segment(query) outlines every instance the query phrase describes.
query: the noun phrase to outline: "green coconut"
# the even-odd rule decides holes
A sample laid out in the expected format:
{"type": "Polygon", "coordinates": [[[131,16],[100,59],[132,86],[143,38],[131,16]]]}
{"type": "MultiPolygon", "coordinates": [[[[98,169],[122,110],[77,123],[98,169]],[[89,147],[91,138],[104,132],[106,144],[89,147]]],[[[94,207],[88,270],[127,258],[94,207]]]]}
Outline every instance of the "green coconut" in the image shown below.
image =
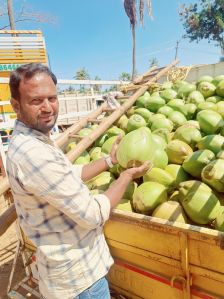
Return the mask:
{"type": "Polygon", "coordinates": [[[180,107],[180,112],[183,113],[187,120],[189,120],[193,119],[195,115],[197,110],[197,106],[194,104],[192,103],[188,103],[186,104],[182,107],[180,107]]]}
{"type": "Polygon", "coordinates": [[[151,135],[156,148],[159,148],[163,150],[166,148],[167,144],[167,143],[164,139],[164,138],[157,134],[153,133],[151,134],[153,135],[151,135]]]}
{"type": "Polygon", "coordinates": [[[89,163],[90,161],[90,157],[87,151],[85,150],[73,163],[73,164],[77,164],[84,165],[89,163]]]}
{"type": "Polygon", "coordinates": [[[212,82],[216,87],[219,83],[220,82],[224,80],[224,75],[219,75],[215,77],[214,78],[212,82]]]}
{"type": "Polygon", "coordinates": [[[224,101],[223,100],[221,101],[216,104],[217,108],[217,111],[222,117],[224,120],[224,101]]]}
{"type": "Polygon", "coordinates": [[[139,128],[142,127],[146,126],[146,122],[144,118],[141,115],[135,114],[131,116],[128,121],[127,126],[127,131],[130,132],[139,128]]]}
{"type": "Polygon", "coordinates": [[[137,188],[138,186],[136,182],[132,181],[133,182],[130,182],[123,196],[123,198],[125,198],[132,201],[133,196],[134,192],[137,188]]]}
{"type": "Polygon", "coordinates": [[[73,141],[69,143],[66,147],[65,152],[68,153],[68,152],[76,147],[76,142],[73,141]]]}
{"type": "Polygon", "coordinates": [[[213,77],[209,75],[202,75],[204,76],[200,76],[197,81],[197,85],[198,84],[202,82],[212,82],[213,81],[213,77]]]}
{"type": "Polygon", "coordinates": [[[130,200],[124,199],[122,199],[119,203],[115,208],[115,209],[119,209],[119,210],[132,212],[132,208],[130,200]]]}
{"type": "Polygon", "coordinates": [[[89,152],[90,158],[92,161],[95,161],[103,157],[104,154],[102,152],[100,147],[96,147],[92,148],[89,152]]]}
{"type": "Polygon", "coordinates": [[[166,143],[167,143],[171,141],[172,137],[168,129],[164,128],[161,128],[156,130],[152,133],[158,135],[163,138],[166,143]]]}
{"type": "Polygon", "coordinates": [[[174,130],[178,128],[180,126],[187,122],[187,120],[183,114],[181,112],[177,111],[172,111],[174,112],[170,112],[168,116],[168,117],[172,122],[174,126],[174,130]]]}
{"type": "Polygon", "coordinates": [[[170,164],[166,166],[165,170],[173,177],[175,182],[175,186],[178,187],[180,183],[185,181],[189,180],[189,174],[185,171],[181,165],[175,164],[170,164]]]}
{"type": "Polygon", "coordinates": [[[129,168],[135,166],[141,165],[144,162],[148,160],[152,160],[152,159],[154,155],[155,147],[151,134],[148,129],[148,128],[143,127],[136,130],[132,131],[123,137],[121,141],[118,146],[117,153],[117,158],[120,165],[125,168],[129,168]]]}
{"type": "Polygon", "coordinates": [[[171,81],[167,81],[163,82],[161,88],[163,89],[161,90],[168,89],[172,88],[173,84],[171,81]]]}
{"type": "Polygon", "coordinates": [[[143,94],[145,95],[140,96],[136,101],[136,105],[137,107],[141,107],[143,108],[145,107],[145,103],[147,102],[150,97],[149,91],[148,93],[147,91],[143,94]]]}
{"type": "Polygon", "coordinates": [[[79,136],[84,137],[85,137],[92,133],[92,129],[88,128],[84,128],[80,130],[78,134],[79,136]]]}
{"type": "Polygon", "coordinates": [[[197,90],[201,92],[201,94],[205,97],[203,98],[207,98],[210,97],[214,95],[216,90],[216,86],[213,84],[209,82],[203,82],[199,83],[197,90]]]}
{"type": "Polygon", "coordinates": [[[218,133],[223,125],[223,121],[221,115],[217,112],[210,110],[203,110],[197,113],[197,121],[199,122],[200,128],[205,134],[213,134],[218,133]]]}
{"type": "Polygon", "coordinates": [[[220,150],[222,151],[218,152],[217,156],[216,154],[217,159],[224,159],[224,150],[220,150]]]}
{"type": "Polygon", "coordinates": [[[168,201],[161,204],[153,211],[152,216],[155,217],[167,220],[173,222],[187,223],[187,219],[183,209],[180,204],[176,201],[168,201]]]}
{"type": "Polygon", "coordinates": [[[114,143],[117,139],[119,137],[115,136],[112,136],[114,137],[111,137],[105,141],[105,143],[103,144],[101,149],[102,153],[109,154],[111,151],[114,143]]]}
{"type": "Polygon", "coordinates": [[[157,206],[167,200],[167,194],[166,187],[163,185],[156,182],[146,182],[142,184],[135,190],[135,191],[133,195],[133,206],[135,211],[143,214],[150,215],[157,206]]]}
{"type": "Polygon", "coordinates": [[[188,120],[185,125],[190,125],[200,130],[200,126],[198,121],[194,120],[188,120]]]}
{"type": "Polygon", "coordinates": [[[186,99],[191,92],[195,90],[196,90],[196,86],[193,84],[188,83],[186,84],[185,84],[181,86],[180,87],[178,90],[178,92],[177,97],[180,98],[186,99]]]}
{"type": "Polygon", "coordinates": [[[90,180],[86,182],[86,184],[90,190],[93,189],[104,190],[104,191],[108,189],[109,185],[114,181],[114,177],[110,172],[104,171],[106,172],[103,172],[98,175],[90,180]]]}
{"type": "Polygon", "coordinates": [[[215,103],[209,102],[202,102],[204,103],[200,103],[197,108],[198,111],[207,110],[212,110],[217,111],[217,105],[215,103]]]}
{"type": "Polygon", "coordinates": [[[200,182],[196,181],[188,181],[180,184],[179,193],[179,199],[186,213],[191,220],[198,224],[209,224],[218,216],[220,208],[220,203],[218,199],[208,186],[200,182]],[[188,182],[191,182],[189,185],[188,182]]]}
{"type": "Polygon", "coordinates": [[[129,119],[135,112],[135,109],[139,107],[137,106],[132,106],[132,107],[128,109],[126,113],[129,119]]]}
{"type": "Polygon", "coordinates": [[[180,87],[185,86],[183,85],[187,85],[190,84],[186,81],[182,80],[177,80],[173,85],[172,89],[173,88],[175,91],[178,91],[180,87]]]}
{"type": "Polygon", "coordinates": [[[182,164],[185,159],[190,155],[193,153],[192,149],[189,145],[184,142],[177,139],[170,141],[167,146],[166,150],[168,157],[170,163],[177,164],[182,164]]]}
{"type": "Polygon", "coordinates": [[[212,160],[207,166],[203,167],[202,174],[201,174],[203,182],[204,182],[215,189],[216,191],[220,192],[224,192],[224,160],[222,159],[212,160]]]}
{"type": "Polygon", "coordinates": [[[223,80],[219,82],[216,88],[216,92],[218,96],[223,97],[224,97],[224,80],[223,80]]]}
{"type": "Polygon", "coordinates": [[[204,137],[197,143],[197,147],[200,149],[207,149],[212,151],[215,155],[223,149],[224,149],[224,137],[220,135],[216,135],[212,134],[214,135],[208,135],[204,137]]]}
{"type": "Polygon", "coordinates": [[[118,127],[124,131],[128,130],[127,129],[127,127],[128,119],[126,115],[122,115],[118,120],[118,121],[114,123],[118,126],[118,127]]]}
{"type": "Polygon", "coordinates": [[[174,201],[179,202],[179,192],[180,191],[176,190],[174,192],[173,191],[169,197],[169,201],[174,201]]]}
{"type": "Polygon", "coordinates": [[[144,108],[138,108],[134,110],[134,113],[142,116],[145,120],[147,122],[149,118],[152,114],[148,109],[144,108]]]}
{"type": "Polygon", "coordinates": [[[146,182],[148,181],[155,182],[159,183],[165,186],[168,190],[173,188],[175,183],[175,181],[172,175],[167,172],[166,170],[159,168],[153,167],[151,170],[146,173],[143,177],[143,181],[146,182]]]}
{"type": "Polygon", "coordinates": [[[112,126],[111,128],[106,131],[106,134],[107,132],[109,138],[111,137],[120,135],[123,136],[125,135],[125,132],[121,129],[116,126],[112,126]]]}
{"type": "Polygon", "coordinates": [[[166,128],[170,133],[173,129],[173,124],[171,120],[166,118],[165,119],[161,118],[162,119],[158,119],[152,122],[151,129],[153,131],[154,131],[161,128],[166,128]]]}
{"type": "Polygon", "coordinates": [[[168,156],[165,150],[164,150],[160,147],[156,148],[154,152],[154,156],[153,156],[152,160],[154,167],[160,168],[163,169],[168,165],[168,156]]]}
{"type": "Polygon", "coordinates": [[[174,110],[170,107],[166,105],[164,106],[162,106],[162,107],[158,109],[157,113],[162,114],[165,116],[169,116],[167,115],[172,111],[174,110]]]}
{"type": "Polygon", "coordinates": [[[96,139],[95,144],[96,147],[102,147],[102,146],[108,138],[109,138],[107,133],[104,134],[100,136],[100,137],[96,139]]]}
{"type": "Polygon", "coordinates": [[[215,158],[215,156],[213,152],[207,149],[203,149],[205,150],[199,150],[194,152],[185,159],[182,165],[182,166],[186,172],[197,178],[201,178],[201,173],[203,168],[211,161],[215,158]]]}
{"type": "Polygon", "coordinates": [[[147,126],[150,127],[151,127],[152,123],[160,119],[166,119],[166,116],[164,114],[156,113],[158,114],[153,114],[149,117],[147,126]]]}
{"type": "Polygon", "coordinates": [[[222,97],[215,95],[213,96],[209,97],[206,99],[206,103],[207,102],[217,103],[222,100],[222,97]]]}
{"type": "Polygon", "coordinates": [[[186,125],[186,124],[177,129],[174,134],[173,139],[177,139],[182,141],[188,144],[193,150],[198,142],[200,141],[202,137],[200,131],[196,128],[190,125],[186,125]]]}
{"type": "Polygon", "coordinates": [[[108,170],[116,177],[118,177],[124,169],[125,168],[123,168],[117,163],[118,164],[114,164],[113,167],[112,167],[108,170]]]}
{"type": "Polygon", "coordinates": [[[184,101],[181,99],[172,99],[174,100],[170,100],[167,104],[167,106],[171,108],[176,111],[179,111],[180,113],[181,108],[185,107],[184,106],[184,101]]]}
{"type": "Polygon", "coordinates": [[[176,98],[177,94],[178,93],[174,90],[170,88],[166,88],[168,89],[163,90],[160,92],[160,96],[167,102],[175,98],[176,98]]]}
{"type": "Polygon", "coordinates": [[[215,227],[215,229],[220,231],[224,232],[224,206],[222,206],[221,205],[220,210],[216,218],[214,223],[215,227]]]}
{"type": "Polygon", "coordinates": [[[148,109],[152,112],[156,113],[160,107],[164,106],[166,103],[164,99],[159,96],[151,96],[148,100],[145,105],[146,108],[148,109]]]}

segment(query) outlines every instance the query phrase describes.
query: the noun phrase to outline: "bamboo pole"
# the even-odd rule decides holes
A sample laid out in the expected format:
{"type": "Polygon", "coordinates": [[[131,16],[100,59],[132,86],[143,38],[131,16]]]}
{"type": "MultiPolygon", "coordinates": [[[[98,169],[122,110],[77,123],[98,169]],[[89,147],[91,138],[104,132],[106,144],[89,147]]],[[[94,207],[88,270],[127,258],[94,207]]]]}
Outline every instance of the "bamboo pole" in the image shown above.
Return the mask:
{"type": "Polygon", "coordinates": [[[15,206],[13,203],[0,217],[0,236],[4,234],[6,231],[16,219],[17,217],[15,206]]]}
{"type": "Polygon", "coordinates": [[[71,134],[74,134],[78,132],[84,127],[85,127],[91,118],[94,119],[98,117],[107,107],[107,105],[108,104],[104,103],[96,110],[91,113],[86,117],[80,120],[79,121],[79,122],[75,124],[70,127],[57,138],[56,141],[57,145],[61,148],[62,147],[68,142],[70,133],[71,134]]]}
{"type": "Polygon", "coordinates": [[[99,137],[122,115],[134,104],[138,97],[140,97],[148,88],[151,84],[155,82],[162,76],[167,73],[167,71],[179,62],[179,60],[175,60],[169,65],[161,70],[156,76],[152,78],[144,85],[131,96],[130,97],[122,106],[115,111],[109,116],[103,120],[99,127],[95,129],[92,133],[79,142],[76,147],[67,153],[66,155],[70,161],[73,161],[85,150],[99,137]]]}

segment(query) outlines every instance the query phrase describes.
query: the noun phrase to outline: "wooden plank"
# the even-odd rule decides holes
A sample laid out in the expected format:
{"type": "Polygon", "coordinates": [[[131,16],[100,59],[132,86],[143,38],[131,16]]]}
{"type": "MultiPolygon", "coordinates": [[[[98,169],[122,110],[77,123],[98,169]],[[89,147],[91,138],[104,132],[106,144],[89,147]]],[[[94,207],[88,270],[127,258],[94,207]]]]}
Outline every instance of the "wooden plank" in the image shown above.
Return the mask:
{"type": "Polygon", "coordinates": [[[42,35],[42,31],[38,30],[0,30],[0,34],[11,34],[9,35],[14,34],[35,34],[42,35]]]}
{"type": "Polygon", "coordinates": [[[19,43],[24,42],[41,42],[43,41],[43,37],[26,37],[18,36],[8,37],[4,37],[0,36],[0,38],[1,42],[5,42],[3,41],[15,43],[21,42],[19,43]]]}

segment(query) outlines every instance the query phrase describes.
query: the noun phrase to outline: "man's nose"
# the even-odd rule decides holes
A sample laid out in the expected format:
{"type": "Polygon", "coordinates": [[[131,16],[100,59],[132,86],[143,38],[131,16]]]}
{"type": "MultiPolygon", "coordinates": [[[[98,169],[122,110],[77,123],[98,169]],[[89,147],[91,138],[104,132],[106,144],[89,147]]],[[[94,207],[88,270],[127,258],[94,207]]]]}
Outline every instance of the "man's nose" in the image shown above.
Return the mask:
{"type": "Polygon", "coordinates": [[[44,111],[50,111],[51,110],[51,106],[49,101],[46,97],[46,100],[45,98],[41,106],[41,110],[44,111]]]}

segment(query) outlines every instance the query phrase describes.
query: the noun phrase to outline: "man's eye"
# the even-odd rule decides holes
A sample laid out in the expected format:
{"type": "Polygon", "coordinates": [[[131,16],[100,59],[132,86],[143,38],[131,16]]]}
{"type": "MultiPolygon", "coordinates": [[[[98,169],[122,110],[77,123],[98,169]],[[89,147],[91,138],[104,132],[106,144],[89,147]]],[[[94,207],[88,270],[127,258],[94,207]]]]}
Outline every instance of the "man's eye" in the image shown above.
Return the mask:
{"type": "Polygon", "coordinates": [[[50,97],[49,100],[51,102],[55,102],[57,99],[57,97],[50,97]]]}
{"type": "Polygon", "coordinates": [[[39,104],[40,103],[40,99],[33,99],[32,102],[34,104],[39,104]]]}

